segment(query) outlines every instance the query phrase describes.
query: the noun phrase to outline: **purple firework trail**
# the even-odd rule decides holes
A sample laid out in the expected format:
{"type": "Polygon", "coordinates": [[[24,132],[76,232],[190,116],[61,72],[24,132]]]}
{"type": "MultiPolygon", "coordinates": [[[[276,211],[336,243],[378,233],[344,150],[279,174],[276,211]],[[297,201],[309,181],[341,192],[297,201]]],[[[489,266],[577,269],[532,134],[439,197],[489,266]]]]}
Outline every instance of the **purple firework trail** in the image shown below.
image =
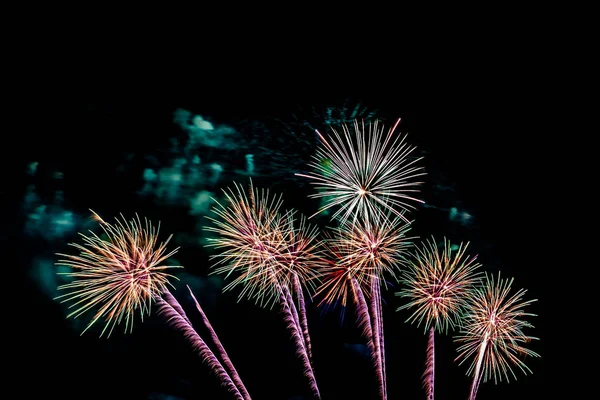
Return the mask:
{"type": "Polygon", "coordinates": [[[378,302],[377,300],[378,314],[378,323],[380,334],[379,332],[380,344],[381,360],[382,366],[383,380],[384,388],[387,388],[387,379],[385,359],[385,347],[383,323],[382,308],[381,289],[379,285],[377,285],[377,296],[378,302]]]}
{"type": "MultiPolygon", "coordinates": [[[[363,292],[355,278],[351,278],[351,285],[353,293],[353,298],[355,302],[357,315],[358,327],[363,329],[363,335],[367,340],[367,345],[373,360],[376,360],[371,321],[369,313],[368,305],[364,296],[363,292]]],[[[377,362],[375,366],[377,369],[377,362]]]]}
{"type": "Polygon", "coordinates": [[[435,350],[434,345],[434,333],[435,335],[434,327],[431,327],[429,331],[427,354],[426,368],[423,377],[423,382],[427,395],[427,400],[433,400],[434,398],[435,359],[434,354],[435,350]]]}
{"type": "Polygon", "coordinates": [[[371,293],[371,316],[373,340],[376,353],[375,355],[377,364],[377,374],[379,378],[380,389],[380,393],[382,400],[387,400],[385,373],[385,368],[383,342],[383,329],[381,317],[381,300],[379,286],[379,280],[376,276],[372,278],[371,293]]]}
{"type": "Polygon", "coordinates": [[[246,400],[251,400],[251,398],[241,379],[216,333],[213,328],[210,322],[194,295],[189,286],[187,286],[191,296],[192,297],[204,323],[207,328],[216,347],[233,381],[240,392],[246,400]]]}
{"type": "Polygon", "coordinates": [[[295,340],[297,353],[302,360],[304,367],[304,372],[309,380],[310,387],[316,398],[320,399],[320,393],[317,385],[312,366],[305,347],[303,335],[293,311],[294,303],[288,290],[280,286],[279,288],[280,294],[280,301],[284,315],[284,320],[294,339],[295,340]]]}
{"type": "Polygon", "coordinates": [[[165,298],[157,298],[158,314],[162,316],[168,325],[182,332],[184,336],[189,342],[194,350],[198,351],[204,362],[206,362],[211,369],[220,380],[223,385],[239,400],[244,400],[244,398],[228,374],[212,351],[194,329],[179,304],[172,295],[165,298]]]}
{"type": "Polygon", "coordinates": [[[307,321],[305,303],[301,284],[299,279],[297,275],[294,275],[292,282],[294,286],[294,290],[298,298],[299,312],[300,326],[302,330],[305,343],[306,349],[309,359],[312,364],[312,353],[310,337],[308,329],[308,325],[307,321]]]}

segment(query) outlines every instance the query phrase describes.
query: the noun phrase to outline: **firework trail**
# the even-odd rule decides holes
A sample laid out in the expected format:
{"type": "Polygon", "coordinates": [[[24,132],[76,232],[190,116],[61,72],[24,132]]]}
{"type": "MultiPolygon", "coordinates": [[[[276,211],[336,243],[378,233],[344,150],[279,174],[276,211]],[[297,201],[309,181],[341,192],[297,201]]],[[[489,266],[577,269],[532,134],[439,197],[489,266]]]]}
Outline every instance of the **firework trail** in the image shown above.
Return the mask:
{"type": "Polygon", "coordinates": [[[377,358],[373,340],[373,333],[370,315],[368,305],[362,290],[355,278],[350,278],[350,284],[356,308],[358,327],[362,329],[363,335],[367,341],[367,346],[372,357],[375,362],[375,368],[378,368],[377,358]]]}
{"type": "MultiPolygon", "coordinates": [[[[211,324],[190,288],[191,287],[187,286],[191,296],[198,310],[205,325],[209,331],[211,338],[217,349],[226,368],[228,373],[231,377],[233,382],[245,400],[252,400],[238,373],[230,359],[219,338],[213,328],[211,324]]],[[[185,315],[181,315],[185,318],[185,315]]]]}
{"type": "Polygon", "coordinates": [[[168,325],[180,331],[220,380],[237,399],[245,400],[228,374],[210,349],[194,329],[183,309],[167,288],[170,284],[168,280],[175,277],[164,272],[166,269],[183,267],[165,266],[161,263],[176,253],[177,249],[165,255],[167,245],[172,235],[164,243],[158,244],[159,227],[155,229],[146,218],[143,225],[138,216],[129,222],[123,217],[113,225],[106,222],[92,211],[94,219],[99,222],[107,239],[102,239],[92,231],[90,236],[82,235],[84,245],[70,244],[80,251],[78,256],[60,254],[64,259],[59,260],[56,264],[70,267],[74,271],[65,274],[75,279],[70,283],[60,286],[59,290],[66,290],[70,292],[56,298],[66,302],[76,302],[69,307],[77,308],[66,317],[77,317],[94,308],[99,309],[82,333],[86,331],[103,316],[106,322],[100,336],[108,329],[108,337],[116,325],[125,320],[125,331],[131,331],[135,313],[139,312],[142,317],[150,312],[151,304],[156,303],[159,315],[165,318],[168,325]]]}
{"type": "MultiPolygon", "coordinates": [[[[168,325],[181,332],[186,340],[188,340],[194,350],[198,352],[202,359],[210,368],[228,390],[234,395],[236,399],[244,400],[244,398],[225,369],[223,367],[217,358],[204,341],[197,333],[189,322],[187,317],[181,308],[176,301],[174,306],[168,302],[165,298],[157,298],[158,314],[163,317],[168,325]]],[[[174,300],[172,296],[167,299],[174,300]]]]}
{"type": "Polygon", "coordinates": [[[224,191],[227,203],[222,204],[215,200],[216,206],[212,209],[218,218],[208,218],[214,225],[204,228],[218,237],[209,239],[209,245],[218,251],[211,259],[216,260],[213,273],[223,274],[228,277],[236,273],[231,282],[225,286],[224,290],[229,290],[241,285],[240,297],[247,297],[255,300],[260,306],[271,305],[278,300],[283,311],[285,320],[294,340],[313,394],[320,399],[310,357],[310,345],[303,292],[303,283],[310,289],[317,273],[316,269],[321,261],[317,228],[306,225],[305,217],[295,218],[295,211],[280,212],[281,198],[270,198],[268,191],[259,192],[250,182],[248,195],[239,184],[224,191]]]}
{"type": "Polygon", "coordinates": [[[410,262],[402,272],[400,281],[405,287],[395,295],[410,299],[408,303],[398,308],[397,311],[404,309],[415,309],[406,322],[416,322],[419,327],[423,322],[426,331],[430,329],[428,337],[427,358],[424,385],[429,399],[433,399],[434,385],[434,331],[447,332],[449,327],[454,328],[458,323],[461,310],[465,307],[465,302],[469,298],[469,294],[480,275],[476,270],[481,266],[475,262],[476,257],[466,257],[467,245],[460,244],[454,253],[451,243],[445,239],[443,248],[439,249],[434,238],[430,241],[425,241],[409,258],[410,262]]]}
{"type": "Polygon", "coordinates": [[[383,328],[381,316],[380,289],[379,282],[377,277],[373,277],[371,283],[371,300],[370,307],[372,327],[372,332],[375,351],[376,363],[376,369],[379,380],[380,387],[379,389],[381,398],[384,400],[387,398],[386,387],[385,366],[383,338],[383,328]]]}
{"type": "MultiPolygon", "coordinates": [[[[294,219],[295,211],[288,211],[285,215],[285,220],[283,241],[285,251],[281,252],[285,266],[293,266],[309,272],[306,273],[305,284],[309,289],[314,291],[314,279],[317,275],[317,270],[323,262],[321,243],[317,238],[319,233],[316,226],[307,225],[305,216],[302,216],[297,221],[294,219]]],[[[295,302],[290,301],[290,308],[297,314],[296,318],[299,330],[301,330],[308,358],[312,365],[312,353],[311,344],[306,313],[306,306],[303,291],[303,286],[299,275],[294,273],[290,277],[289,281],[290,293],[296,296],[298,306],[296,310],[295,302]]]]}
{"type": "Polygon", "coordinates": [[[284,320],[293,337],[296,347],[297,354],[301,359],[304,366],[304,374],[309,380],[309,384],[312,392],[318,400],[320,398],[320,393],[314,376],[314,372],[305,347],[303,335],[301,330],[294,316],[294,313],[289,305],[294,303],[289,296],[289,291],[286,295],[284,288],[281,288],[280,301],[281,307],[284,314],[284,320]]]}
{"type": "Polygon", "coordinates": [[[295,274],[292,278],[292,283],[296,294],[298,298],[299,310],[299,326],[301,327],[304,339],[305,345],[308,355],[309,360],[310,360],[312,364],[312,353],[310,337],[308,329],[308,325],[307,321],[305,303],[302,286],[298,277],[295,274]]]}
{"type": "Polygon", "coordinates": [[[521,289],[508,298],[513,279],[502,280],[499,273],[496,283],[493,277],[486,274],[481,286],[476,288],[470,298],[464,315],[459,334],[456,338],[456,342],[460,344],[456,360],[461,360],[460,364],[474,356],[467,373],[473,375],[473,381],[470,392],[469,399],[474,400],[476,396],[480,382],[485,382],[493,376],[495,384],[504,379],[509,382],[509,372],[516,380],[516,374],[511,366],[516,366],[525,374],[532,372],[520,358],[524,356],[539,357],[537,353],[526,348],[521,345],[537,338],[528,336],[523,332],[523,328],[534,328],[531,324],[521,318],[536,315],[522,311],[526,307],[537,300],[522,301],[527,290],[521,289]]]}
{"type": "Polygon", "coordinates": [[[322,144],[309,164],[315,171],[311,174],[296,173],[295,175],[311,179],[319,192],[308,197],[323,198],[325,204],[312,217],[333,207],[340,207],[332,215],[332,220],[338,218],[343,221],[351,217],[363,217],[369,219],[375,214],[392,213],[405,220],[404,214],[396,209],[407,211],[415,208],[410,202],[424,203],[410,195],[423,182],[414,182],[415,178],[424,175],[421,167],[417,165],[421,158],[408,160],[415,148],[405,143],[406,136],[394,136],[394,133],[401,119],[384,135],[384,126],[377,121],[367,124],[355,121],[352,131],[348,125],[343,124],[341,134],[332,127],[332,136],[326,137],[317,131],[322,144]]]}
{"type": "Polygon", "coordinates": [[[427,353],[426,367],[423,376],[423,383],[426,390],[427,396],[427,400],[434,400],[434,392],[435,370],[435,359],[434,354],[435,350],[434,339],[434,329],[432,326],[429,331],[429,336],[428,340],[427,353]]]}
{"type": "Polygon", "coordinates": [[[191,322],[188,318],[185,312],[179,303],[172,295],[169,291],[165,291],[161,296],[169,306],[173,308],[190,326],[191,322]]]}

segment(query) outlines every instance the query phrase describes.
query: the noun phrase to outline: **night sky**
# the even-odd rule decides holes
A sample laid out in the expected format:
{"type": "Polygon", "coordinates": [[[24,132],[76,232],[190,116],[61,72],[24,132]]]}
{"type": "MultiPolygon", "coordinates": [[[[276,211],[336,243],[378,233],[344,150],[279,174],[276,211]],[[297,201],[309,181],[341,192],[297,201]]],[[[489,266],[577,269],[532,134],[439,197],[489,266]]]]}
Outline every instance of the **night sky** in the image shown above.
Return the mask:
{"type": "MultiPolygon", "coordinates": [[[[223,75],[217,79],[172,76],[174,84],[154,86],[139,78],[135,87],[90,75],[64,88],[56,82],[29,96],[23,117],[28,122],[17,133],[19,160],[11,167],[18,185],[10,204],[7,222],[20,250],[16,261],[28,306],[18,332],[24,359],[19,398],[28,398],[36,393],[63,399],[226,399],[231,398],[183,339],[154,315],[135,326],[132,334],[116,330],[110,338],[98,338],[100,325],[80,336],[84,323],[66,318],[66,307],[51,299],[57,295],[56,252],[72,252],[66,244],[77,240],[77,233],[96,228],[89,218],[91,208],[110,222],[122,212],[128,219],[137,213],[161,224],[162,239],[173,233],[172,246],[182,247],[173,259],[185,267],[173,293],[193,321],[202,326],[184,286],[190,284],[254,399],[310,399],[292,343],[277,309],[263,309],[244,299],[237,303],[237,291],[222,293],[223,280],[210,275],[209,252],[202,245],[206,197],[236,182],[247,184],[249,174],[255,184],[283,194],[284,204],[310,216],[319,203],[306,197],[313,191],[307,181],[293,175],[306,169],[316,141],[313,127],[327,133],[327,122],[350,121],[351,117],[378,117],[388,125],[402,117],[399,129],[417,149],[427,173],[420,197],[427,203],[411,214],[415,221],[411,233],[422,238],[445,236],[454,243],[470,241],[469,252],[477,255],[485,270],[515,278],[513,289],[528,288],[526,299],[539,299],[528,310],[538,316],[528,320],[536,327],[527,333],[541,339],[529,345],[543,357],[526,361],[534,375],[517,374],[518,381],[482,384],[478,399],[535,398],[544,386],[546,300],[542,291],[545,271],[535,254],[538,195],[535,129],[537,117],[527,106],[527,95],[501,79],[490,84],[459,79],[448,86],[426,85],[398,79],[386,86],[383,78],[365,79],[352,87],[324,83],[326,76],[305,85],[289,76],[284,83],[223,75]],[[188,126],[197,115],[215,128],[215,137],[202,137],[188,126]],[[248,154],[252,154],[252,173],[248,173],[248,154]],[[500,100],[511,94],[516,101],[500,100]]],[[[310,302],[307,309],[315,362],[315,372],[323,399],[377,399],[376,379],[351,309],[323,312],[310,302]]],[[[423,329],[404,322],[409,313],[395,311],[402,303],[394,287],[382,291],[389,399],[424,399],[421,378],[425,360],[426,338],[423,329]]],[[[455,363],[456,347],[450,334],[436,336],[436,400],[466,399],[470,384],[465,365],[455,363]]],[[[327,219],[315,220],[323,227],[327,219]]]]}

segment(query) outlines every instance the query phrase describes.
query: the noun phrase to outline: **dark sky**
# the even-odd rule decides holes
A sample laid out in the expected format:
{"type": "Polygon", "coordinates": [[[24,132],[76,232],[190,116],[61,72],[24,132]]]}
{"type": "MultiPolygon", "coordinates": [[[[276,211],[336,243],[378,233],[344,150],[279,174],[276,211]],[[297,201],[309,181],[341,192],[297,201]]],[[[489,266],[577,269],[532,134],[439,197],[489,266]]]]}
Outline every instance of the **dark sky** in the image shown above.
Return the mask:
{"type": "MultiPolygon", "coordinates": [[[[519,375],[517,382],[481,385],[479,399],[534,398],[544,386],[544,321],[547,315],[543,290],[546,269],[539,261],[538,219],[541,187],[535,182],[543,167],[538,162],[541,151],[537,122],[542,116],[528,103],[530,92],[506,77],[496,79],[462,74],[432,81],[381,77],[321,76],[312,80],[287,76],[279,81],[261,76],[205,73],[176,75],[153,83],[152,76],[114,79],[96,71],[62,86],[59,81],[43,85],[24,100],[22,125],[16,135],[20,158],[14,170],[19,182],[8,220],[21,249],[18,261],[27,301],[27,315],[16,333],[22,341],[23,361],[19,397],[28,398],[34,392],[65,399],[168,399],[157,394],[170,395],[175,399],[225,399],[229,398],[200,360],[189,352],[185,343],[154,316],[126,336],[118,332],[109,339],[97,339],[98,330],[81,336],[65,318],[64,309],[41,289],[32,268],[36,258],[52,259],[55,251],[66,251],[66,243],[77,239],[75,233],[51,241],[24,232],[27,215],[22,198],[33,181],[44,199],[59,188],[64,194],[64,206],[83,219],[90,207],[110,219],[119,212],[138,213],[163,222],[163,233],[194,235],[195,224],[183,208],[156,203],[138,196],[145,154],[162,154],[172,136],[182,135],[173,122],[173,113],[178,107],[234,125],[250,121],[292,120],[292,115],[316,117],[306,110],[360,103],[389,121],[401,117],[400,129],[424,152],[427,177],[422,196],[432,207],[415,211],[415,232],[421,236],[446,235],[453,241],[468,241],[486,270],[515,278],[515,288],[529,288],[527,297],[540,299],[532,306],[534,330],[528,333],[542,339],[531,346],[543,357],[527,361],[534,375],[519,375]],[[469,224],[449,220],[447,210],[453,206],[473,217],[469,224]],[[33,178],[24,173],[30,162],[38,161],[40,174],[33,178]],[[53,170],[64,172],[64,180],[52,179],[53,170]],[[133,154],[130,164],[122,161],[133,154]]],[[[286,331],[276,310],[264,310],[247,301],[236,303],[236,294],[205,295],[206,310],[254,399],[289,399],[308,393],[286,331]]],[[[338,311],[323,315],[310,303],[308,313],[315,357],[316,373],[323,399],[376,399],[376,386],[369,360],[352,349],[364,343],[352,322],[352,309],[348,309],[341,324],[338,311]]],[[[399,304],[392,290],[383,291],[389,400],[425,398],[420,385],[426,341],[422,330],[403,322],[406,315],[394,311],[399,304]]],[[[436,400],[466,399],[470,385],[464,367],[453,362],[456,352],[450,336],[437,337],[436,400]]],[[[190,275],[205,278],[208,272],[207,256],[200,247],[183,245],[178,258],[190,275]]],[[[298,200],[308,188],[264,179],[258,181],[282,189],[291,202],[309,212],[315,204],[298,200]]],[[[174,293],[193,320],[199,321],[183,290],[174,293]]]]}

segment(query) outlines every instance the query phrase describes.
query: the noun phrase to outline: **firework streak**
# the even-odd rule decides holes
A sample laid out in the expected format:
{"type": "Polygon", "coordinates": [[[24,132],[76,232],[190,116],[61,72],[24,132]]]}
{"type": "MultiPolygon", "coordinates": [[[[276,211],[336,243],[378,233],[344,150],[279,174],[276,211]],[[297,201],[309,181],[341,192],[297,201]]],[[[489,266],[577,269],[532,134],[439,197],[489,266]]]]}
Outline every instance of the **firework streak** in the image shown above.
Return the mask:
{"type": "Polygon", "coordinates": [[[209,347],[194,329],[180,306],[173,296],[168,295],[163,298],[158,298],[156,301],[158,308],[158,314],[162,316],[168,325],[182,333],[185,339],[188,340],[194,350],[198,352],[201,357],[207,364],[225,387],[234,395],[236,399],[245,400],[231,378],[209,347]]]}
{"type": "Polygon", "coordinates": [[[208,330],[215,345],[228,372],[236,386],[245,400],[250,400],[251,398],[241,379],[223,346],[215,331],[190,288],[187,286],[191,296],[192,297],[204,323],[208,330]]]}

